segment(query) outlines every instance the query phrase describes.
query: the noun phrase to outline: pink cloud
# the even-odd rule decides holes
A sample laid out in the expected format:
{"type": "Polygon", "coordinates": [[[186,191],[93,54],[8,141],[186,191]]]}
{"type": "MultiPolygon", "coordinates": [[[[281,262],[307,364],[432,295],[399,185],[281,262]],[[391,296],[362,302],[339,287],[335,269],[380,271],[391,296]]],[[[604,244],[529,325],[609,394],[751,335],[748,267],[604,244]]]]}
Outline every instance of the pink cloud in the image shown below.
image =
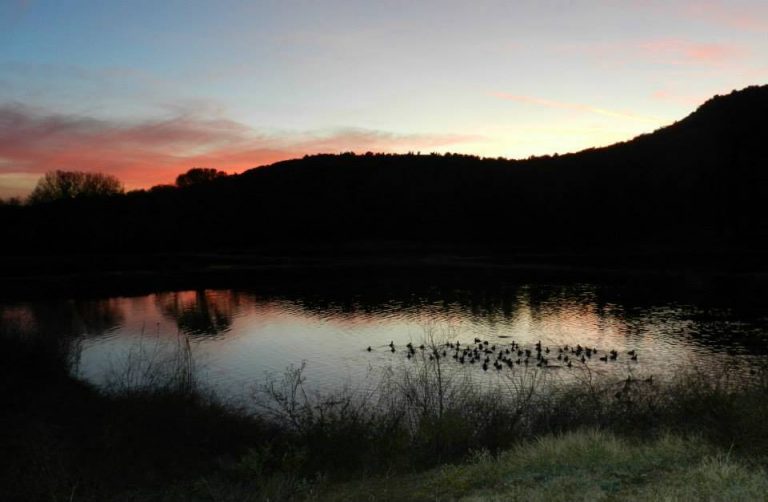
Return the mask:
{"type": "Polygon", "coordinates": [[[722,2],[701,1],[687,3],[682,9],[684,15],[690,18],[703,20],[715,24],[740,30],[764,32],[768,30],[768,7],[765,3],[739,4],[735,2],[722,2]]]}
{"type": "Polygon", "coordinates": [[[653,59],[654,61],[669,64],[689,65],[693,64],[706,65],[718,65],[731,62],[740,59],[746,55],[747,51],[735,45],[715,43],[700,43],[679,39],[661,39],[642,43],[637,46],[641,54],[653,59]]]}
{"type": "Polygon", "coordinates": [[[630,112],[611,110],[583,104],[563,102],[530,96],[512,94],[500,92],[495,92],[491,94],[497,98],[553,108],[580,112],[597,114],[609,117],[648,122],[661,123],[661,119],[654,117],[640,115],[630,112]]]}
{"type": "Polygon", "coordinates": [[[336,130],[323,133],[302,133],[268,134],[259,132],[241,123],[220,117],[211,118],[183,115],[164,120],[125,123],[77,116],[51,114],[21,106],[0,106],[0,183],[3,175],[39,174],[54,169],[67,169],[104,172],[117,175],[130,189],[171,182],[178,174],[196,166],[214,167],[232,173],[282,160],[315,153],[336,153],[344,151],[363,151],[397,152],[437,149],[478,141],[480,137],[468,135],[399,134],[361,129],[336,130]]]}
{"type": "Polygon", "coordinates": [[[653,92],[651,96],[654,100],[674,103],[687,106],[692,108],[705,102],[711,95],[693,94],[688,94],[670,91],[665,89],[660,89],[653,92]]]}
{"type": "Polygon", "coordinates": [[[631,7],[639,10],[648,11],[660,16],[671,16],[686,21],[704,22],[711,25],[743,31],[763,32],[768,31],[768,5],[762,0],[719,1],[705,0],[672,1],[666,0],[623,0],[619,2],[611,0],[611,3],[617,3],[624,7],[631,7]]]}

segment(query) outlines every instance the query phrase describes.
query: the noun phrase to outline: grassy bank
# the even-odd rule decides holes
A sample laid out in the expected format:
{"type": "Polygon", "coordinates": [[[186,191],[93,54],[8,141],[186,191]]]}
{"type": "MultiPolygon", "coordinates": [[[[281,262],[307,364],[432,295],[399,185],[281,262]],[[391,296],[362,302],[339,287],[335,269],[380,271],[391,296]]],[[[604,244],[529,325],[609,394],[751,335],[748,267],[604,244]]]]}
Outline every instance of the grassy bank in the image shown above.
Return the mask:
{"type": "Polygon", "coordinates": [[[482,451],[476,453],[470,461],[459,465],[447,465],[418,474],[374,478],[330,487],[320,498],[328,501],[387,500],[433,501],[437,500],[492,501],[581,501],[608,500],[652,501],[667,500],[752,501],[768,499],[768,477],[763,469],[722,453],[700,439],[666,435],[651,440],[633,441],[605,432],[586,430],[546,436],[526,442],[494,456],[482,451]]]}
{"type": "Polygon", "coordinates": [[[0,354],[0,449],[3,453],[0,486],[3,500],[354,500],[555,499],[695,499],[704,494],[727,494],[722,500],[749,499],[764,491],[768,444],[768,373],[760,369],[745,377],[728,367],[706,373],[682,372],[671,381],[637,380],[608,381],[586,373],[582,382],[543,386],[542,372],[533,371],[510,378],[499,388],[481,390],[459,375],[450,375],[436,362],[421,359],[410,371],[388,373],[376,391],[365,395],[342,391],[334,395],[315,395],[306,391],[302,368],[294,368],[272,381],[260,382],[254,395],[258,414],[226,405],[201,391],[193,377],[189,347],[182,339],[171,358],[149,364],[140,356],[130,371],[120,372],[109,390],[93,388],[70,377],[73,349],[66,341],[52,338],[25,339],[5,333],[0,354]]]}

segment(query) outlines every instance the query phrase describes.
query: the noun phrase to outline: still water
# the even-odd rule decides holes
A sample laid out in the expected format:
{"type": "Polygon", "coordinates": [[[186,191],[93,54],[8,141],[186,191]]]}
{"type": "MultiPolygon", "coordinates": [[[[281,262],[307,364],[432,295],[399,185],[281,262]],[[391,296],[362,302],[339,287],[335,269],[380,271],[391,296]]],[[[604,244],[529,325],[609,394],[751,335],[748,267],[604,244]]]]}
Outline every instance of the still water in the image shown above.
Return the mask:
{"type": "MultiPolygon", "coordinates": [[[[307,385],[321,391],[374,385],[381,369],[418,364],[407,358],[406,343],[418,347],[429,335],[441,343],[456,341],[467,347],[478,338],[504,349],[513,342],[534,352],[536,342],[549,349],[547,372],[567,380],[581,365],[571,353],[571,361],[579,363],[571,369],[558,357],[560,349],[580,345],[600,350],[587,364],[593,372],[624,378],[629,372],[636,376],[668,376],[683,366],[695,366],[706,371],[730,360],[748,366],[762,359],[768,345],[768,315],[755,302],[745,307],[728,295],[700,294],[690,298],[645,291],[614,290],[594,284],[507,284],[491,290],[485,288],[406,284],[396,288],[324,290],[320,284],[312,293],[286,294],[253,290],[210,289],[164,292],[124,297],[11,302],[0,305],[0,321],[4,329],[67,339],[77,356],[73,370],[81,378],[102,386],[119,376],[138,352],[161,363],[166,352],[189,340],[199,381],[221,397],[245,403],[256,385],[292,366],[306,365],[307,385]],[[610,349],[618,352],[617,360],[599,361],[610,349]],[[633,350],[637,355],[636,362],[626,353],[633,350]]],[[[474,381],[489,381],[524,367],[513,362],[512,369],[482,371],[482,362],[460,365],[449,348],[443,361],[455,371],[472,372],[474,381]]]]}

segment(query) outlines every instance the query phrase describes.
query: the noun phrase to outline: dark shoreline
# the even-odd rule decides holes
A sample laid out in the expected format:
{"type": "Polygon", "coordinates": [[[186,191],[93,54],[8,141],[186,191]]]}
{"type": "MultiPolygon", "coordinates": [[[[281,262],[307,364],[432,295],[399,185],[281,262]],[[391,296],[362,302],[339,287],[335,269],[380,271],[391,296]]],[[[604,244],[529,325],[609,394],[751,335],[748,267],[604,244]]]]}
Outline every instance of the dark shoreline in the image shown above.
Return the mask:
{"type": "Polygon", "coordinates": [[[321,281],[333,286],[386,281],[395,276],[416,280],[478,284],[501,281],[514,282],[596,282],[614,284],[674,283],[676,287],[693,289],[731,287],[754,289],[759,296],[768,292],[768,255],[764,252],[702,252],[678,251],[662,252],[550,253],[484,251],[467,249],[456,251],[408,248],[378,252],[368,249],[342,250],[327,248],[303,252],[284,250],[260,252],[111,254],[4,257],[0,263],[0,299],[25,299],[143,294],[156,291],[250,287],[257,285],[268,288],[297,288],[321,281]]]}

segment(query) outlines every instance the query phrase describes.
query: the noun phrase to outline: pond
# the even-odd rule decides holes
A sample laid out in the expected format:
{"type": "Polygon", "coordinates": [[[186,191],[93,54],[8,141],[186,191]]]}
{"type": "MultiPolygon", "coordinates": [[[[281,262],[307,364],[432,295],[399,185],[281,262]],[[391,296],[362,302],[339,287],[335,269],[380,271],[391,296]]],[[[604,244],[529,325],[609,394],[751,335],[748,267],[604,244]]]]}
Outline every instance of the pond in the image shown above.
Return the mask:
{"type": "Polygon", "coordinates": [[[134,364],[138,354],[163,365],[163,355],[189,340],[196,375],[203,386],[226,399],[245,403],[258,384],[304,362],[307,385],[327,393],[344,386],[361,388],[374,385],[382,369],[406,367],[434,354],[418,347],[431,339],[441,347],[436,354],[451,371],[471,372],[474,382],[491,382],[522,369],[542,366],[537,350],[538,342],[549,373],[566,380],[585,367],[596,373],[616,376],[668,376],[684,366],[708,370],[731,360],[749,367],[767,351],[768,318],[759,301],[739,300],[738,294],[707,291],[678,295],[663,287],[615,287],[591,283],[534,283],[462,284],[419,282],[402,278],[393,283],[326,287],[322,283],[293,292],[273,288],[205,289],[157,292],[133,296],[6,302],[0,306],[0,320],[4,329],[57,337],[68,341],[77,361],[72,370],[80,377],[101,386],[125,375],[127,365],[134,364]],[[587,360],[577,346],[598,350],[587,360]],[[480,354],[464,353],[465,348],[477,347],[480,340],[480,354]]]}

